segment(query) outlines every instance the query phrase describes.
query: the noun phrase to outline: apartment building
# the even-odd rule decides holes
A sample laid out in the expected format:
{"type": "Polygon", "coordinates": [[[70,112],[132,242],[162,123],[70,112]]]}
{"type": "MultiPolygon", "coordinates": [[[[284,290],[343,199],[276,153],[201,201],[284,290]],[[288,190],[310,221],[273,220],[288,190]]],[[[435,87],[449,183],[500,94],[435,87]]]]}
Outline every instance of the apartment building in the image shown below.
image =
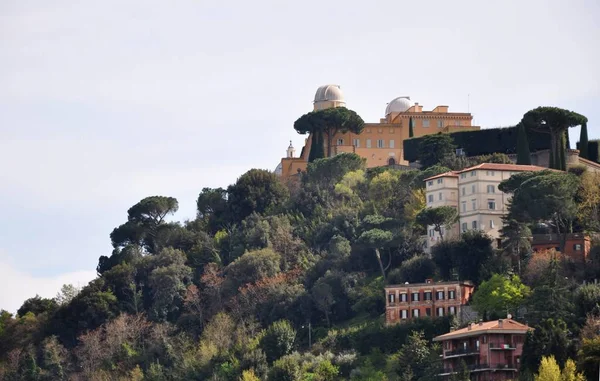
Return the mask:
{"type": "Polygon", "coordinates": [[[423,283],[392,285],[385,286],[386,304],[386,324],[392,324],[406,322],[415,318],[428,317],[435,317],[451,315],[460,315],[462,307],[469,301],[474,290],[474,286],[470,281],[456,282],[433,282],[430,278],[423,283]]]}
{"type": "Polygon", "coordinates": [[[508,319],[501,319],[494,321],[475,323],[471,323],[468,327],[436,337],[432,340],[442,343],[443,352],[442,358],[443,364],[443,370],[440,375],[443,380],[449,380],[455,374],[463,370],[462,365],[463,361],[470,373],[470,379],[474,381],[494,381],[517,380],[525,336],[531,328],[514,320],[508,315],[508,319]]]}
{"type": "MultiPolygon", "coordinates": [[[[510,196],[500,191],[497,186],[503,181],[510,178],[515,173],[527,171],[538,171],[547,169],[542,167],[527,165],[485,163],[458,171],[452,171],[425,179],[426,185],[426,197],[427,207],[452,206],[458,209],[459,217],[459,222],[447,231],[442,231],[444,239],[456,237],[469,230],[481,230],[496,239],[500,239],[500,230],[502,226],[502,217],[508,213],[508,203],[510,196]]],[[[440,239],[440,234],[434,230],[434,226],[428,226],[425,247],[427,253],[440,239]]]]}

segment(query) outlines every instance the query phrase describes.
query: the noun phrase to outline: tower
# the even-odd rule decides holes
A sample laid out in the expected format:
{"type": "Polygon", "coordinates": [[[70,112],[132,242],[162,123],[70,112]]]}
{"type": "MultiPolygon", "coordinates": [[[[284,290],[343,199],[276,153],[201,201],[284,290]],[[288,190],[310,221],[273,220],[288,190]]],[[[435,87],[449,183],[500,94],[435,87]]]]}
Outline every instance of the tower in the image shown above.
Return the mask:
{"type": "Polygon", "coordinates": [[[290,139],[290,143],[288,148],[287,149],[287,158],[293,158],[295,154],[295,149],[292,144],[292,142],[290,139]]]}
{"type": "Polygon", "coordinates": [[[314,111],[337,107],[345,107],[346,104],[343,93],[341,90],[339,85],[330,84],[330,85],[321,86],[317,89],[314,100],[314,111]]]}

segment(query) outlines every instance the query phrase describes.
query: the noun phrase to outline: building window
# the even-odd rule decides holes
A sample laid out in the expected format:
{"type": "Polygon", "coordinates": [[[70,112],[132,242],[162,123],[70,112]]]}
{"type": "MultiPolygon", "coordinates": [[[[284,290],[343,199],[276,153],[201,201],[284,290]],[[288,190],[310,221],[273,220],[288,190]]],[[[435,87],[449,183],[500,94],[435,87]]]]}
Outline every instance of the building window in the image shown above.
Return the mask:
{"type": "Polygon", "coordinates": [[[476,185],[472,185],[471,190],[472,190],[472,194],[476,193],[476,185]]]}
{"type": "Polygon", "coordinates": [[[438,128],[442,128],[443,126],[443,120],[437,120],[437,126],[438,128]]]}
{"type": "Polygon", "coordinates": [[[477,229],[477,221],[472,221],[472,229],[475,229],[473,230],[477,229]]]}
{"type": "Polygon", "coordinates": [[[411,296],[411,301],[420,301],[420,295],[417,291],[416,293],[412,293],[411,296]]]}
{"type": "Polygon", "coordinates": [[[448,292],[448,299],[453,300],[456,298],[456,292],[455,290],[451,290],[449,291],[448,292]]]}
{"type": "Polygon", "coordinates": [[[360,146],[360,139],[355,138],[354,140],[353,138],[353,145],[357,148],[361,147],[360,146]]]}
{"type": "Polygon", "coordinates": [[[455,120],[454,123],[455,126],[460,126],[460,121],[459,120],[455,120]]]}
{"type": "Polygon", "coordinates": [[[471,177],[474,177],[476,175],[476,171],[472,171],[471,173],[471,177]]]}
{"type": "Polygon", "coordinates": [[[427,317],[431,316],[431,308],[426,308],[426,316],[429,316],[427,317]]]}
{"type": "Polygon", "coordinates": [[[495,210],[496,208],[495,200],[490,200],[492,199],[488,200],[488,209],[491,210],[495,210]]]}
{"type": "Polygon", "coordinates": [[[466,232],[468,228],[468,224],[465,222],[463,223],[462,224],[462,232],[466,232]]]}
{"type": "Polygon", "coordinates": [[[436,300],[444,300],[444,291],[437,291],[436,294],[436,300]]]}
{"type": "Polygon", "coordinates": [[[414,318],[418,318],[419,316],[419,310],[417,309],[413,309],[412,311],[412,315],[414,318]]]}
{"type": "Polygon", "coordinates": [[[428,181],[427,185],[428,183],[428,186],[432,186],[433,185],[433,181],[428,181]]]}
{"type": "Polygon", "coordinates": [[[429,119],[423,119],[422,122],[422,127],[427,128],[430,126],[430,122],[429,119]]]}
{"type": "Polygon", "coordinates": [[[428,301],[432,300],[432,293],[430,292],[424,292],[424,300],[428,301]]]}
{"type": "Polygon", "coordinates": [[[406,302],[407,300],[407,294],[405,293],[401,293],[400,296],[400,302],[406,302]]]}
{"type": "Polygon", "coordinates": [[[371,139],[366,139],[366,148],[371,148],[371,139]]]}
{"type": "Polygon", "coordinates": [[[429,229],[429,237],[434,237],[435,233],[435,230],[433,229],[429,229]]]}
{"type": "Polygon", "coordinates": [[[467,173],[461,173],[460,177],[462,178],[460,179],[463,179],[467,177],[466,174],[467,173]]]}
{"type": "Polygon", "coordinates": [[[491,177],[495,176],[495,172],[493,171],[486,171],[486,175],[489,176],[493,176],[491,177]]]}
{"type": "Polygon", "coordinates": [[[433,195],[428,195],[428,202],[431,203],[433,202],[433,195]]]}
{"type": "Polygon", "coordinates": [[[343,138],[339,138],[338,140],[337,138],[337,145],[343,145],[344,143],[344,142],[343,138]]]}
{"type": "Polygon", "coordinates": [[[582,247],[582,245],[580,244],[574,244],[573,247],[574,250],[577,251],[581,251],[582,247]]]}
{"type": "Polygon", "coordinates": [[[456,307],[452,306],[451,305],[448,309],[448,314],[451,315],[455,315],[456,313],[456,307]]]}
{"type": "Polygon", "coordinates": [[[477,208],[477,204],[475,199],[473,199],[472,202],[472,210],[476,210],[477,208]]]}
{"type": "Polygon", "coordinates": [[[438,307],[437,310],[437,316],[444,316],[444,308],[442,307],[438,307]]]}
{"type": "Polygon", "coordinates": [[[395,303],[395,294],[389,294],[388,297],[389,303],[391,304],[395,303]]]}
{"type": "Polygon", "coordinates": [[[464,200],[461,204],[462,208],[462,212],[466,212],[466,203],[464,200]]]}
{"type": "Polygon", "coordinates": [[[441,200],[442,200],[442,194],[440,191],[438,194],[438,199],[441,200]]]}
{"type": "Polygon", "coordinates": [[[395,142],[393,139],[389,141],[389,148],[390,148],[394,149],[395,147],[395,142]]]}
{"type": "Polygon", "coordinates": [[[439,178],[437,181],[438,184],[442,184],[443,182],[443,178],[439,178]]]}
{"type": "Polygon", "coordinates": [[[407,319],[408,315],[408,314],[407,310],[401,310],[401,319],[407,319]]]}
{"type": "Polygon", "coordinates": [[[463,187],[461,189],[461,195],[464,196],[466,195],[466,189],[467,188],[463,187]]]}
{"type": "Polygon", "coordinates": [[[487,188],[487,193],[495,193],[495,186],[493,185],[488,185],[487,188]]]}
{"type": "Polygon", "coordinates": [[[490,227],[492,230],[495,226],[494,220],[490,220],[490,227]]]}
{"type": "Polygon", "coordinates": [[[377,142],[377,148],[385,148],[384,140],[382,139],[378,139],[377,142]]]}

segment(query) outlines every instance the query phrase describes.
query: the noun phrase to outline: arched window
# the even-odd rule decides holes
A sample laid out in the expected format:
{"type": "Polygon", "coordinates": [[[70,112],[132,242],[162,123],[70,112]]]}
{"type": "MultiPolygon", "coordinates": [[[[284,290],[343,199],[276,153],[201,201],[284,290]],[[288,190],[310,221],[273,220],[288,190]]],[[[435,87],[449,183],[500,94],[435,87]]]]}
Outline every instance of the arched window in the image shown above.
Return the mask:
{"type": "Polygon", "coordinates": [[[391,166],[396,164],[396,162],[394,158],[392,157],[388,159],[388,165],[391,166]]]}

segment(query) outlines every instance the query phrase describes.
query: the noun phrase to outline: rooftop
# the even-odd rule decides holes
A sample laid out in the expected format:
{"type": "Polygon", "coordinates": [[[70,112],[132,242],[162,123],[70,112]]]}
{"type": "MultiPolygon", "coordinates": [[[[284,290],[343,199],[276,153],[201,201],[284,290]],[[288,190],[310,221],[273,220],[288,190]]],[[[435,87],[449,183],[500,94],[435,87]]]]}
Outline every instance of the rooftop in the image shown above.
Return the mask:
{"type": "Polygon", "coordinates": [[[462,285],[473,286],[472,282],[468,280],[463,281],[453,281],[433,282],[413,283],[397,284],[393,284],[385,286],[384,288],[395,288],[416,287],[436,286],[441,285],[455,285],[459,284],[462,285]]]}
{"type": "Polygon", "coordinates": [[[433,341],[441,341],[479,335],[483,333],[498,333],[502,334],[509,333],[525,333],[533,328],[516,321],[511,318],[501,319],[493,321],[474,323],[470,324],[469,326],[434,338],[433,341]]]}
{"type": "Polygon", "coordinates": [[[424,181],[435,179],[442,177],[458,177],[458,175],[465,172],[469,172],[475,170],[483,170],[506,171],[522,172],[531,171],[536,171],[549,170],[547,168],[531,165],[504,164],[497,163],[484,163],[474,166],[458,171],[451,171],[436,175],[425,179],[424,181]]]}

